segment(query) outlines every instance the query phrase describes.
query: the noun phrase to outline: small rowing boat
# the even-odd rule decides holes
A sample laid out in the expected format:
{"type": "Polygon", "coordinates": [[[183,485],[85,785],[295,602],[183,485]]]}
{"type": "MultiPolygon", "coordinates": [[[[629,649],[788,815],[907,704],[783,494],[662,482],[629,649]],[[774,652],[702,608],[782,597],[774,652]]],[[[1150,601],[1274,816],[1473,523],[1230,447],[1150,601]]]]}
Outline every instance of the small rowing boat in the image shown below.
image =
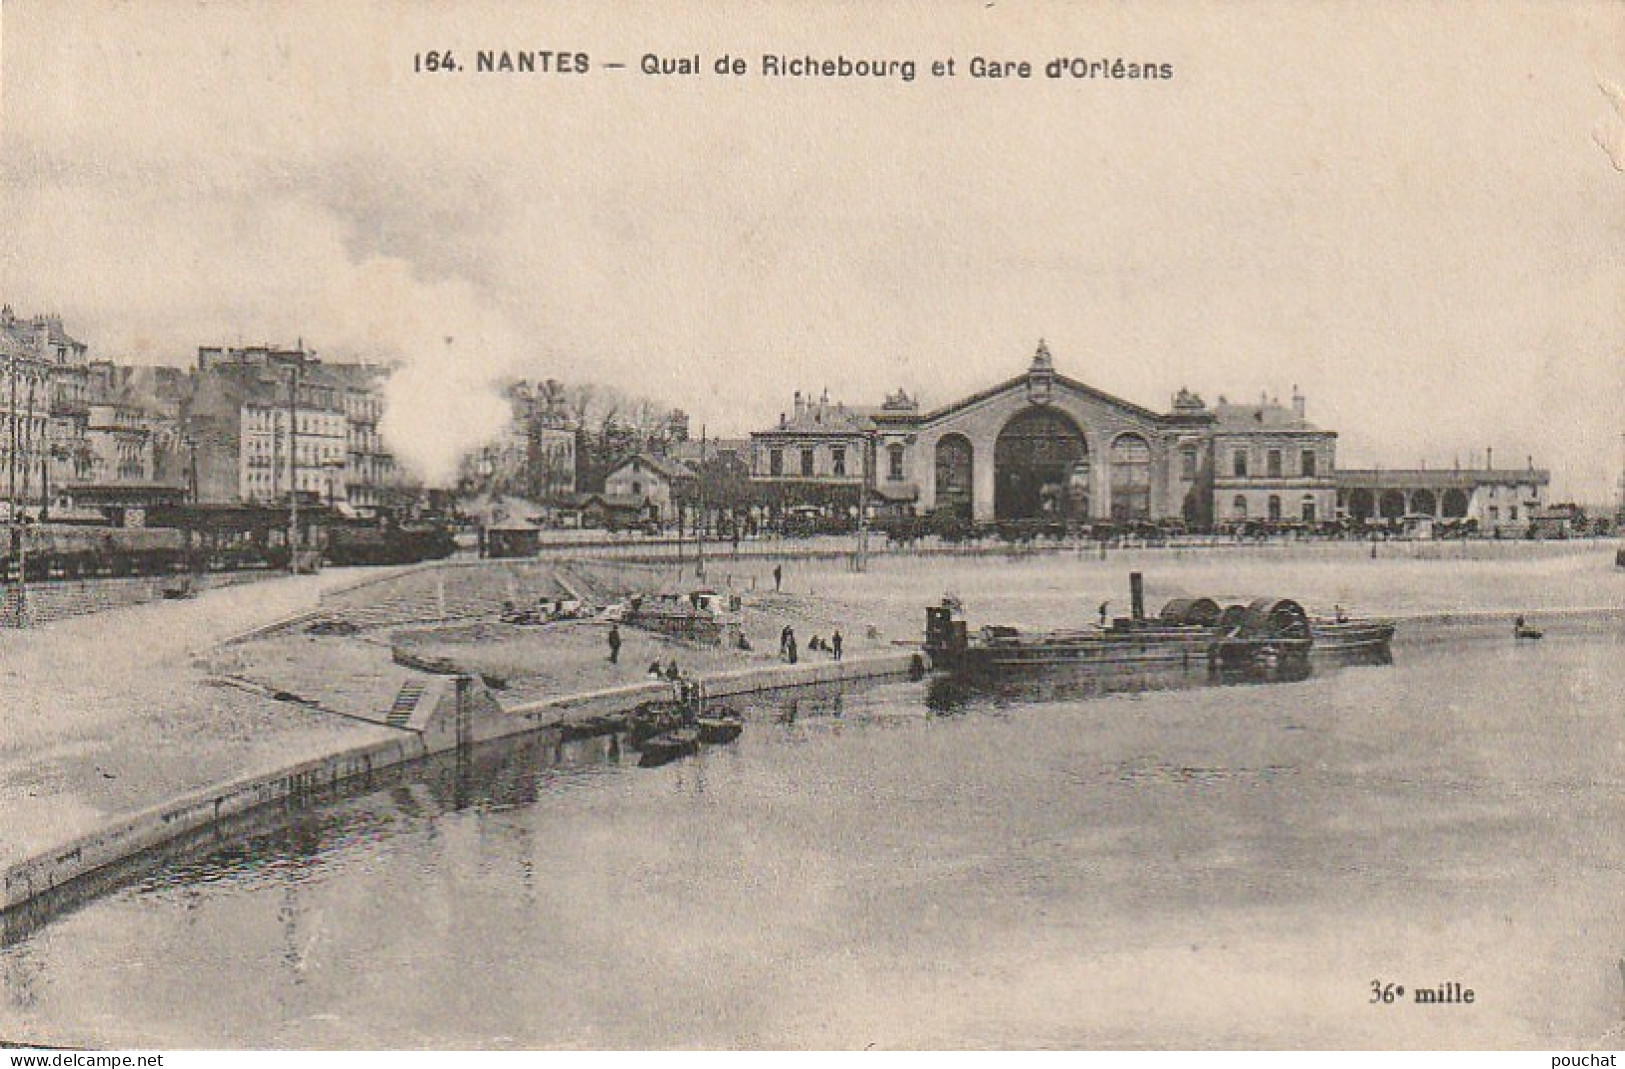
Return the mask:
{"type": "Polygon", "coordinates": [[[701,748],[698,728],[678,728],[643,740],[637,747],[640,754],[639,763],[640,767],[655,767],[666,764],[678,758],[696,753],[701,748]]]}

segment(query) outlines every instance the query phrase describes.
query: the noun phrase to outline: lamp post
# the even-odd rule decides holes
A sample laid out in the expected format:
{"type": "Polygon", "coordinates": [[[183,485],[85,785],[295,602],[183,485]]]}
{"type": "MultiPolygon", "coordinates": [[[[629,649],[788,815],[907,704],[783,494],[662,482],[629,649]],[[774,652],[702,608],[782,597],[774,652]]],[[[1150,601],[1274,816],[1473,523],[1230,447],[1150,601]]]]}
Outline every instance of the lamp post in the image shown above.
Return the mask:
{"type": "Polygon", "coordinates": [[[869,498],[870,481],[876,454],[876,437],[874,431],[866,431],[863,438],[862,469],[860,473],[858,530],[857,547],[854,563],[856,572],[865,572],[867,564],[869,527],[868,522],[869,498]]]}
{"type": "Polygon", "coordinates": [[[297,407],[297,395],[300,369],[303,361],[302,348],[290,367],[288,404],[289,436],[290,496],[288,542],[290,554],[289,567],[291,573],[297,574],[299,538],[298,500],[297,407]]]}
{"type": "Polygon", "coordinates": [[[23,555],[23,540],[18,509],[18,478],[17,465],[20,442],[17,401],[17,353],[13,352],[8,357],[9,400],[8,405],[9,454],[8,517],[11,567],[16,568],[14,584],[16,592],[13,625],[22,627],[25,617],[25,561],[23,555]]]}
{"type": "Polygon", "coordinates": [[[288,397],[290,486],[288,539],[290,556],[289,565],[290,573],[297,574],[299,569],[298,555],[300,540],[299,516],[298,451],[298,392],[300,376],[307,358],[301,339],[290,363],[289,390],[288,397]]]}
{"type": "Polygon", "coordinates": [[[696,578],[703,578],[705,565],[704,558],[704,544],[706,516],[705,475],[706,433],[705,427],[702,423],[702,438],[697,486],[696,545],[696,578]]]}

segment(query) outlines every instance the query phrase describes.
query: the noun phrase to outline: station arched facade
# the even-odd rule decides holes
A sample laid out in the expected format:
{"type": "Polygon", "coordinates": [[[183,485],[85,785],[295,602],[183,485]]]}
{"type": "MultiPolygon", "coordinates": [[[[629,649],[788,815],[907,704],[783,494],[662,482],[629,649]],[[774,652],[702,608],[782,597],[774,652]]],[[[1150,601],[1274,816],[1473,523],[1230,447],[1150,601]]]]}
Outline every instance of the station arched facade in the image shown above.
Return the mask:
{"type": "Polygon", "coordinates": [[[1300,396],[1289,409],[1265,400],[1253,405],[1207,404],[1182,389],[1165,414],[1121,399],[1058,373],[1047,347],[1041,341],[1025,373],[939,408],[924,410],[901,390],[878,408],[852,408],[796,394],[794,411],[781,416],[778,426],[752,435],[752,479],[790,495],[798,489],[811,499],[834,488],[864,494],[887,511],[918,515],[947,513],[971,522],[1048,521],[1125,524],[1177,520],[1198,528],[1248,520],[1323,521],[1336,516],[1334,433],[1313,428],[1304,420],[1300,396]]]}
{"type": "Polygon", "coordinates": [[[1177,461],[1182,447],[1202,453],[1206,420],[1164,415],[1104,393],[1056,373],[1048,351],[1042,344],[1026,374],[930,412],[881,411],[873,415],[881,453],[900,445],[903,469],[877,472],[882,487],[888,480],[912,485],[916,512],[928,513],[947,508],[974,522],[1036,520],[1133,522],[1183,516],[1187,496],[1201,481],[1201,464],[1195,464],[1183,479],[1177,461]]]}

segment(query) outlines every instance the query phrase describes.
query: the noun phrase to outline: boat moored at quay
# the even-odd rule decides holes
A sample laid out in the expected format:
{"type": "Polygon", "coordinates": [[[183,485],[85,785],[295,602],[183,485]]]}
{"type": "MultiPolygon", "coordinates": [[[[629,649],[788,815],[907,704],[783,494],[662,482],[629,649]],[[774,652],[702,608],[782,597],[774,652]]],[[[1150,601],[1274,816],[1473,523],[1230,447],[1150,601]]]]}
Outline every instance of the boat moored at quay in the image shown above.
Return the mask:
{"type": "Polygon", "coordinates": [[[970,633],[960,605],[952,598],[927,609],[925,648],[935,669],[956,672],[1004,672],[1059,667],[1205,667],[1214,671],[1270,671],[1307,664],[1310,653],[1386,659],[1396,625],[1389,621],[1350,617],[1339,609],[1329,618],[1312,617],[1296,600],[1266,596],[1224,607],[1213,597],[1180,598],[1169,601],[1155,618],[1145,615],[1142,576],[1131,574],[1132,615],[1084,628],[1038,632],[991,624],[970,633]]]}

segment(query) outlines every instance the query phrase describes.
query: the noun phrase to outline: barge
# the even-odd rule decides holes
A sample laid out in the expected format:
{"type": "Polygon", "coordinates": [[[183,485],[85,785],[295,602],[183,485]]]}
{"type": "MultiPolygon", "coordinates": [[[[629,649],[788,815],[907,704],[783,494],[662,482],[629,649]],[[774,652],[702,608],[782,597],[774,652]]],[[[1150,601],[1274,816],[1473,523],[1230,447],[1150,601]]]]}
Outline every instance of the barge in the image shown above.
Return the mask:
{"type": "Polygon", "coordinates": [[[640,703],[625,719],[624,730],[628,744],[640,754],[640,766],[655,767],[697,752],[702,745],[722,745],[736,740],[743,732],[743,716],[731,707],[711,704],[706,700],[702,686],[684,681],[677,688],[677,695],[674,699],[640,703]]]}
{"type": "Polygon", "coordinates": [[[1031,632],[993,624],[971,634],[953,598],[927,609],[925,648],[935,669],[959,672],[1005,672],[1058,667],[1206,667],[1212,671],[1276,671],[1306,665],[1311,652],[1385,657],[1395,629],[1392,622],[1348,617],[1339,610],[1332,618],[1313,618],[1294,599],[1263,597],[1224,608],[1213,598],[1183,598],[1170,601],[1155,619],[1145,616],[1141,573],[1131,574],[1132,615],[1081,629],[1031,632]]]}

